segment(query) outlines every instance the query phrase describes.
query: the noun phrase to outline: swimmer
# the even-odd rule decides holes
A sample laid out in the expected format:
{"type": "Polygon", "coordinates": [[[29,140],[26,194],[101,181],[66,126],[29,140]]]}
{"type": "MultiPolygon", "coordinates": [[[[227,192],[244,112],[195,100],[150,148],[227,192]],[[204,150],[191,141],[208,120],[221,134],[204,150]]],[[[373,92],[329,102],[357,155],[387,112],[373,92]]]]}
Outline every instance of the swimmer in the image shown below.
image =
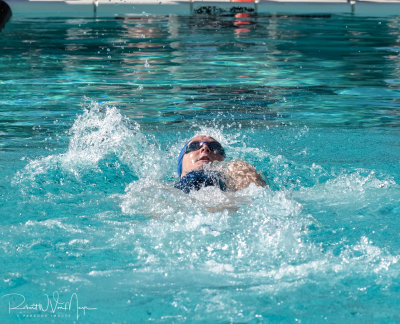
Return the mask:
{"type": "Polygon", "coordinates": [[[186,143],[180,153],[178,159],[178,174],[180,179],[174,186],[188,194],[191,190],[198,190],[203,187],[212,186],[216,186],[223,190],[237,191],[246,188],[252,183],[258,186],[266,187],[266,183],[258,173],[255,168],[246,162],[242,161],[236,161],[228,163],[226,167],[216,164],[225,160],[225,151],[221,144],[213,138],[205,135],[201,135],[193,138],[186,143]]]}

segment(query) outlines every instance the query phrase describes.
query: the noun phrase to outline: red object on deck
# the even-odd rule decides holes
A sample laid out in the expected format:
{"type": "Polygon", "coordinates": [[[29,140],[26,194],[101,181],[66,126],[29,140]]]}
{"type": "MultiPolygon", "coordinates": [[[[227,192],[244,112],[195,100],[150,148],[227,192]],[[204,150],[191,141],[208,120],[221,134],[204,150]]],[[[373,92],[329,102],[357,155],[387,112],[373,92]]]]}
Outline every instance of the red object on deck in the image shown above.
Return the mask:
{"type": "MultiPolygon", "coordinates": [[[[235,13],[235,18],[249,18],[250,16],[250,14],[246,13],[237,13],[236,15],[235,13]]],[[[250,24],[250,22],[246,22],[249,24],[250,24]]]]}

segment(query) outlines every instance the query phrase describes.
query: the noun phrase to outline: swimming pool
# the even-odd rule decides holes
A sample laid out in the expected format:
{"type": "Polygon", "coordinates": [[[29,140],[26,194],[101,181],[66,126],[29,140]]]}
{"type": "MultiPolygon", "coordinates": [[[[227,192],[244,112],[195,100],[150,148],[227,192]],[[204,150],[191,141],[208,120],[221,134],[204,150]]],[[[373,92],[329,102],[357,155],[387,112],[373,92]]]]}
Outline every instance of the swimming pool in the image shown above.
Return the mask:
{"type": "Polygon", "coordinates": [[[250,17],[144,16],[128,19],[94,18],[24,18],[11,20],[0,34],[0,81],[1,237],[2,271],[0,311],[1,322],[138,322],[394,323],[399,321],[399,276],[400,120],[400,46],[399,17],[378,18],[337,15],[322,18],[302,17],[250,17]],[[229,195],[210,187],[188,196],[172,188],[176,177],[176,158],[185,140],[198,133],[208,133],[221,141],[230,159],[244,159],[254,164],[270,180],[270,191],[254,187],[229,195]]]}

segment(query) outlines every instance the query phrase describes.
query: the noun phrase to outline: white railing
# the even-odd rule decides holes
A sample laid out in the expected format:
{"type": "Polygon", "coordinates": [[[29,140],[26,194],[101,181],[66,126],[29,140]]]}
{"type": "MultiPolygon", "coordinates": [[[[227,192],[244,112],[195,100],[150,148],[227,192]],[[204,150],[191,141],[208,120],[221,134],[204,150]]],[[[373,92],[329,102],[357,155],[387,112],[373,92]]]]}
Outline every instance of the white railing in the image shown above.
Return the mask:
{"type": "MultiPolygon", "coordinates": [[[[12,10],[14,19],[20,17],[87,17],[91,16],[102,17],[110,17],[131,15],[152,14],[161,14],[166,15],[170,14],[185,15],[189,15],[193,13],[192,9],[200,4],[206,6],[222,6],[226,8],[231,3],[237,7],[240,6],[240,2],[234,2],[231,0],[110,0],[9,0],[5,0],[10,6],[12,10]]],[[[353,13],[354,15],[383,16],[387,16],[400,15],[400,0],[254,0],[258,14],[344,14],[353,13]]]]}

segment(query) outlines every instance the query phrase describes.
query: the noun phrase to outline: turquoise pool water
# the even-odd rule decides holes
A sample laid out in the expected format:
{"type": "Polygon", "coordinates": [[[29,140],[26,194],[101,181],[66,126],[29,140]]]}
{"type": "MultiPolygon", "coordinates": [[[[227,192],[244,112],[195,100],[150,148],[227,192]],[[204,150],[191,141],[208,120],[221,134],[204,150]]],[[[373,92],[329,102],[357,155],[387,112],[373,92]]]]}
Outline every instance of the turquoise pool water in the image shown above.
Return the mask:
{"type": "Polygon", "coordinates": [[[350,16],[306,17],[208,18],[146,15],[132,19],[13,19],[0,34],[0,179],[0,244],[1,250],[0,321],[112,323],[170,322],[259,323],[399,323],[400,193],[400,36],[400,18],[359,18],[350,16]],[[254,164],[270,181],[270,190],[253,187],[234,193],[224,193],[209,187],[188,196],[172,188],[176,177],[176,158],[185,140],[200,132],[212,135],[224,145],[229,159],[244,159],[254,164]]]}

